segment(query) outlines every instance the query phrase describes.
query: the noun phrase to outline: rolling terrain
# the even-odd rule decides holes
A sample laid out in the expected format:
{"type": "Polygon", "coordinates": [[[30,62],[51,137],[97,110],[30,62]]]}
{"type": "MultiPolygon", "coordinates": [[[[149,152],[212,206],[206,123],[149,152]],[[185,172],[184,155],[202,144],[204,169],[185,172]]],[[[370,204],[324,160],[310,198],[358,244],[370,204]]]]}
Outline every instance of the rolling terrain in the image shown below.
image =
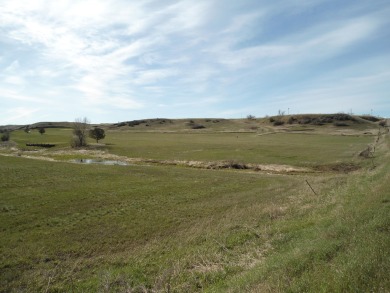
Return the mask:
{"type": "Polygon", "coordinates": [[[87,148],[72,149],[69,144],[72,134],[71,123],[30,125],[30,133],[24,131],[25,126],[13,127],[10,142],[0,146],[0,292],[389,292],[390,248],[390,191],[389,184],[390,168],[388,127],[363,117],[336,114],[272,117],[257,119],[149,119],[101,125],[106,131],[106,138],[95,144],[91,139],[87,148]],[[54,144],[51,149],[25,145],[29,143],[54,144]],[[46,127],[44,135],[37,132],[36,127],[46,127]],[[367,147],[370,151],[366,157],[361,155],[367,147]]]}

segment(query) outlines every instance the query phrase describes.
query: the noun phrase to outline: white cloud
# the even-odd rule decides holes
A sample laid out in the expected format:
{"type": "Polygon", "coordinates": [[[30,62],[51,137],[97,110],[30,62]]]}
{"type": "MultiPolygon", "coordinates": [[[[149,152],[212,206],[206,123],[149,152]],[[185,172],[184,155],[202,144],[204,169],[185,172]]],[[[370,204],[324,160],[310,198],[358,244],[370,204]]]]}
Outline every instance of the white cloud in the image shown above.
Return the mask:
{"type": "Polygon", "coordinates": [[[5,68],[4,72],[7,73],[11,73],[11,74],[15,73],[19,68],[20,70],[20,65],[18,60],[14,60],[10,65],[5,68]]]}
{"type": "Polygon", "coordinates": [[[383,103],[387,98],[387,93],[383,91],[383,87],[390,79],[390,74],[388,70],[377,74],[369,75],[362,74],[358,76],[342,78],[332,77],[328,77],[318,80],[304,90],[292,90],[282,95],[270,97],[268,105],[270,109],[284,109],[291,108],[290,113],[298,113],[317,112],[321,113],[344,112],[348,112],[352,109],[353,112],[362,114],[369,113],[370,109],[383,103]]]}
{"type": "Polygon", "coordinates": [[[33,103],[42,104],[50,104],[51,102],[44,98],[37,97],[23,94],[15,90],[11,90],[3,88],[1,90],[1,95],[3,99],[6,99],[16,101],[33,103]]]}
{"type": "Polygon", "coordinates": [[[161,23],[158,30],[163,32],[164,34],[176,32],[190,32],[192,30],[205,24],[210,5],[209,1],[200,0],[198,1],[184,0],[167,7],[167,8],[161,12],[168,17],[167,21],[161,23]]]}
{"type": "Polygon", "coordinates": [[[368,38],[378,25],[376,20],[368,18],[356,18],[343,23],[341,23],[328,29],[325,33],[310,39],[303,44],[300,48],[304,54],[310,53],[311,57],[316,57],[327,56],[336,54],[359,41],[368,38]]]}
{"type": "Polygon", "coordinates": [[[144,106],[144,104],[136,101],[128,97],[115,97],[111,99],[110,100],[110,104],[114,107],[118,109],[131,109],[129,110],[142,109],[144,106]]]}
{"type": "Polygon", "coordinates": [[[19,124],[21,120],[29,121],[33,121],[34,119],[35,113],[39,111],[39,109],[37,108],[19,107],[15,107],[17,108],[12,108],[8,109],[5,113],[5,117],[2,119],[2,123],[5,124],[19,124]]]}
{"type": "Polygon", "coordinates": [[[9,84],[21,86],[22,85],[25,83],[25,80],[22,78],[18,76],[7,76],[4,78],[4,82],[9,84]]]}
{"type": "Polygon", "coordinates": [[[149,70],[141,71],[137,73],[137,77],[132,81],[136,84],[149,84],[157,82],[159,80],[174,76],[178,74],[177,70],[166,68],[168,69],[163,69],[149,70]]]}
{"type": "MultiPolygon", "coordinates": [[[[236,110],[247,107],[236,106],[241,103],[249,104],[263,93],[269,100],[273,96],[284,97],[278,87],[295,87],[291,83],[296,75],[302,72],[309,72],[317,76],[327,76],[330,81],[334,73],[325,71],[321,63],[334,64],[336,57],[349,55],[343,62],[362,64],[356,53],[361,44],[370,45],[373,39],[375,49],[381,41],[378,36],[380,31],[385,41],[388,9],[378,9],[382,5],[369,5],[360,0],[355,3],[339,4],[337,14],[330,7],[320,6],[325,0],[262,1],[252,0],[241,2],[217,0],[186,0],[180,1],[142,0],[138,1],[116,0],[60,0],[56,1],[36,0],[26,1],[15,0],[0,2],[0,44],[6,48],[2,54],[2,68],[0,72],[0,96],[15,108],[19,105],[50,102],[54,105],[65,105],[69,100],[79,102],[84,106],[95,106],[94,113],[109,113],[113,109],[147,109],[159,104],[176,105],[191,105],[194,100],[202,101],[213,95],[228,101],[236,110]]],[[[324,77],[320,83],[307,73],[298,93],[316,94],[323,98],[331,95],[324,77]],[[313,92],[314,82],[322,92],[313,92]]],[[[361,77],[350,74],[351,68],[337,64],[343,72],[340,77],[356,78],[357,82],[374,84],[377,79],[388,80],[388,75],[375,76],[376,67],[372,66],[371,77],[361,77]]],[[[335,93],[354,96],[358,93],[339,88],[335,93]]],[[[224,103],[213,103],[225,108],[224,103]]],[[[363,70],[358,65],[355,70],[363,70]]]]}
{"type": "Polygon", "coordinates": [[[369,37],[379,24],[375,19],[369,18],[359,18],[357,19],[347,20],[343,23],[329,24],[325,27],[321,25],[318,27],[313,27],[302,33],[292,35],[269,44],[260,45],[234,49],[235,41],[229,40],[224,43],[213,48],[210,52],[215,55],[218,61],[222,64],[233,70],[244,68],[252,67],[254,63],[259,63],[264,69],[277,68],[295,65],[298,63],[325,59],[341,53],[356,43],[369,37]]]}

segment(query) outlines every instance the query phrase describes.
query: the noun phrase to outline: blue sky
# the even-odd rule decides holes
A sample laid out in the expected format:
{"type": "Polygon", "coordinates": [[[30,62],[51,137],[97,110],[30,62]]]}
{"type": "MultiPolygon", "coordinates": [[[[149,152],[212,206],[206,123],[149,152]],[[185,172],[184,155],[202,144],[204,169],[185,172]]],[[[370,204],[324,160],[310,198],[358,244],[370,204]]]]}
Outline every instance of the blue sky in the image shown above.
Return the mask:
{"type": "Polygon", "coordinates": [[[291,113],[330,113],[339,112],[390,116],[390,2],[386,0],[283,0],[233,0],[185,0],[181,1],[159,0],[11,0],[0,0],[0,124],[24,124],[42,121],[73,121],[79,117],[88,117],[92,123],[114,122],[145,118],[172,118],[207,117],[240,118],[251,114],[257,117],[277,114],[279,110],[291,113]]]}

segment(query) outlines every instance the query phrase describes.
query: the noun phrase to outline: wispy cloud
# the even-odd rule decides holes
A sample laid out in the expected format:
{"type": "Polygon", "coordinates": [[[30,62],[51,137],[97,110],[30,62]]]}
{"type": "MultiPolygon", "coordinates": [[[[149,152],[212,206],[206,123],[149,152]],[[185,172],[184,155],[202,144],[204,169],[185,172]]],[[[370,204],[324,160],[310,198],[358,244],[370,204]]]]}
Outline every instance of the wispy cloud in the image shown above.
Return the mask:
{"type": "MultiPolygon", "coordinates": [[[[38,105],[43,110],[45,104],[61,105],[61,113],[52,117],[70,121],[73,110],[71,103],[79,103],[96,114],[95,121],[101,119],[118,121],[118,110],[123,109],[122,115],[132,115],[142,118],[143,114],[159,116],[159,104],[172,105],[172,116],[188,115],[197,116],[195,112],[236,113],[266,103],[270,107],[277,107],[279,98],[304,103],[303,99],[297,100],[293,97],[315,95],[325,101],[332,101],[327,81],[339,78],[346,80],[356,78],[355,71],[364,70],[375,55],[383,64],[390,60],[389,53],[384,51],[390,37],[388,30],[390,6],[384,2],[347,1],[342,3],[322,0],[264,1],[251,0],[243,2],[194,0],[172,1],[143,0],[139,1],[111,0],[50,1],[36,0],[29,1],[15,0],[0,2],[0,45],[6,49],[0,53],[0,95],[8,107],[14,108],[38,105]],[[293,96],[285,94],[286,89],[294,89],[293,96]],[[219,97],[212,103],[206,103],[210,97],[219,97]],[[199,111],[200,107],[209,107],[207,111],[199,111]],[[314,86],[322,90],[320,95],[314,86]],[[335,68],[344,74],[334,72],[335,68]],[[194,106],[198,100],[199,107],[194,106]],[[298,80],[300,76],[306,80],[298,80]]],[[[364,99],[352,89],[353,83],[345,83],[351,86],[336,90],[339,95],[364,99]]],[[[370,101],[382,100],[382,95],[367,84],[364,92],[371,90],[376,94],[370,101]]],[[[388,77],[385,73],[375,85],[383,90],[388,77]]],[[[310,103],[313,111],[323,108],[321,103],[310,103]]],[[[374,74],[384,70],[370,66],[374,74]]],[[[56,108],[49,109],[56,114],[56,108]]]]}
{"type": "Polygon", "coordinates": [[[38,108],[22,107],[15,107],[17,108],[12,108],[8,109],[5,113],[3,113],[4,117],[3,120],[3,124],[7,125],[8,124],[20,124],[20,120],[28,120],[32,118],[33,118],[34,114],[40,110],[38,108]]]}

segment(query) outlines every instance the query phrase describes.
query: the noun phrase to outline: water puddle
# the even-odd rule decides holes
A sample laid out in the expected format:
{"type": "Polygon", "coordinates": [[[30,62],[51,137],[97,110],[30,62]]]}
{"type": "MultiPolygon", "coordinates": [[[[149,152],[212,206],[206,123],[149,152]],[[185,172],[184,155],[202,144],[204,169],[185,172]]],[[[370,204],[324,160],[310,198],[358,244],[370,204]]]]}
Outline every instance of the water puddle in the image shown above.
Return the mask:
{"type": "Polygon", "coordinates": [[[114,160],[110,160],[92,159],[74,159],[76,160],[71,160],[72,163],[87,164],[93,164],[110,165],[114,165],[126,166],[130,165],[126,162],[114,160]]]}

